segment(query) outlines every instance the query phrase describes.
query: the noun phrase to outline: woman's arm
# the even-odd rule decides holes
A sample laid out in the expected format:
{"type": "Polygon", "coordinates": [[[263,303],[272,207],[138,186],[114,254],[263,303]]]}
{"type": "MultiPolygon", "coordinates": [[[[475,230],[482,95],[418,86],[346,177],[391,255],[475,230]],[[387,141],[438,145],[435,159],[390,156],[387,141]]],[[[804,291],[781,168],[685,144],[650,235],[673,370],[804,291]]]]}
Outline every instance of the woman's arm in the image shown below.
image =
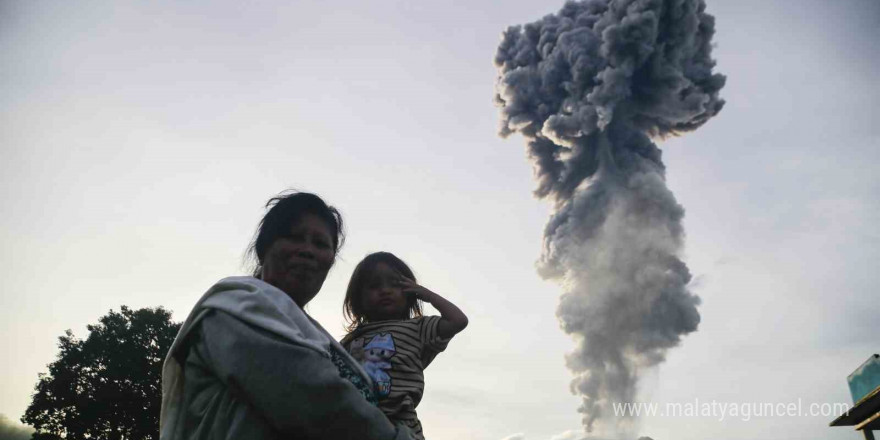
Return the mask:
{"type": "Polygon", "coordinates": [[[400,430],[391,424],[381,410],[367,402],[351,383],[340,377],[338,370],[331,360],[313,348],[297,345],[268,332],[251,326],[228,314],[216,311],[202,321],[202,337],[205,348],[219,380],[242,398],[284,437],[300,437],[320,439],[360,438],[392,440],[409,438],[405,430],[400,430]]]}
{"type": "Polygon", "coordinates": [[[424,287],[401,275],[404,291],[416,296],[417,298],[429,303],[440,312],[441,318],[438,323],[437,330],[438,335],[445,339],[450,338],[463,330],[468,324],[468,318],[456,305],[434,292],[424,287]]]}

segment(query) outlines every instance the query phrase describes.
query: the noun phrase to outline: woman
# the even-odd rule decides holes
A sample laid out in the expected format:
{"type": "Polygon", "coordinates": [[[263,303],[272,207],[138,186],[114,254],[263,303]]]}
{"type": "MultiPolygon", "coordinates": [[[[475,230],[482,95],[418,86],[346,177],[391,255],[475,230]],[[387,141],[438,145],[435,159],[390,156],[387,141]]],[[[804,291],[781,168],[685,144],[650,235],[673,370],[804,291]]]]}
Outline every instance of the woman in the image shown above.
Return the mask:
{"type": "Polygon", "coordinates": [[[162,440],[197,439],[410,439],[407,429],[394,427],[378,408],[367,401],[372,397],[369,379],[357,362],[315,321],[302,309],[319,291],[334,261],[343,237],[341,215],[316,195],[305,193],[295,193],[271,198],[251,249],[259,263],[254,277],[230,277],[219,281],[199,300],[184,323],[167,357],[163,370],[163,397],[159,435],[162,440]]]}

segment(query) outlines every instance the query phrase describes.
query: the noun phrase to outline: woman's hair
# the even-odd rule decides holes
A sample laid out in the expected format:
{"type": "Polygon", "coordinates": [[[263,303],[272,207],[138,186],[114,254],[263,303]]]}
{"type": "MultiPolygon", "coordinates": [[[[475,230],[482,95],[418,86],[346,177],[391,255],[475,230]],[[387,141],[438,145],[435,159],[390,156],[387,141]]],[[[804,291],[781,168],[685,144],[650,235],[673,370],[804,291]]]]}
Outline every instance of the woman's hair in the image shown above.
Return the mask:
{"type": "Polygon", "coordinates": [[[248,248],[247,254],[251,259],[255,260],[253,274],[256,278],[260,276],[265,255],[274,241],[280,237],[287,236],[290,232],[291,225],[301,220],[304,215],[313,214],[326,223],[331,234],[334,253],[338,253],[344,241],[343,223],[341,215],[337,209],[328,205],[317,195],[310,193],[287,190],[271,198],[265,205],[268,211],[261,220],[254,237],[248,248]]]}
{"type": "MultiPolygon", "coordinates": [[[[365,322],[365,313],[362,298],[371,274],[379,263],[383,263],[415,282],[417,281],[411,269],[400,259],[391,253],[387,252],[378,252],[367,255],[356,267],[349,282],[343,306],[343,311],[347,322],[346,330],[350,332],[355,330],[359,325],[365,322]]],[[[414,297],[407,297],[408,318],[421,317],[422,311],[418,299],[414,297]]]]}

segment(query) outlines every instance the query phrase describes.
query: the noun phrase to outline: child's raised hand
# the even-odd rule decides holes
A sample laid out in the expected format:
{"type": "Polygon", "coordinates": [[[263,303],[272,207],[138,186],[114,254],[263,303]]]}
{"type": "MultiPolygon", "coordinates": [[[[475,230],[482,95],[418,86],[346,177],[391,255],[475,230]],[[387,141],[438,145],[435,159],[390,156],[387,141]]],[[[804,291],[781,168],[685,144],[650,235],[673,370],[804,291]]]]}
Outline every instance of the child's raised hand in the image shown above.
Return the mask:
{"type": "Polygon", "coordinates": [[[397,271],[398,282],[404,293],[426,302],[430,304],[440,312],[441,318],[438,323],[437,330],[439,335],[444,338],[449,338],[461,331],[468,325],[468,319],[459,308],[444,298],[419,284],[397,271]]]}
{"type": "Polygon", "coordinates": [[[398,272],[397,275],[398,277],[397,282],[407,296],[413,296],[416,298],[424,301],[430,303],[435,294],[428,289],[418,284],[404,275],[398,272]]]}

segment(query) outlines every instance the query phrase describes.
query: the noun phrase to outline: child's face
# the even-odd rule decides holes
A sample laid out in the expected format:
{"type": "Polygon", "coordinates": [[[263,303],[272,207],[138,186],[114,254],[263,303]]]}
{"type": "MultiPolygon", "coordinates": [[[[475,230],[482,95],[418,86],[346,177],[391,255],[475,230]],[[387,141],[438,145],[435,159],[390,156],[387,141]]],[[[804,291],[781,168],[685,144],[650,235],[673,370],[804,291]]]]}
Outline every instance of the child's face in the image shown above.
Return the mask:
{"type": "Polygon", "coordinates": [[[398,273],[385,263],[379,263],[368,277],[362,299],[362,304],[367,321],[376,321],[400,319],[408,318],[407,298],[400,285],[398,273]]]}

